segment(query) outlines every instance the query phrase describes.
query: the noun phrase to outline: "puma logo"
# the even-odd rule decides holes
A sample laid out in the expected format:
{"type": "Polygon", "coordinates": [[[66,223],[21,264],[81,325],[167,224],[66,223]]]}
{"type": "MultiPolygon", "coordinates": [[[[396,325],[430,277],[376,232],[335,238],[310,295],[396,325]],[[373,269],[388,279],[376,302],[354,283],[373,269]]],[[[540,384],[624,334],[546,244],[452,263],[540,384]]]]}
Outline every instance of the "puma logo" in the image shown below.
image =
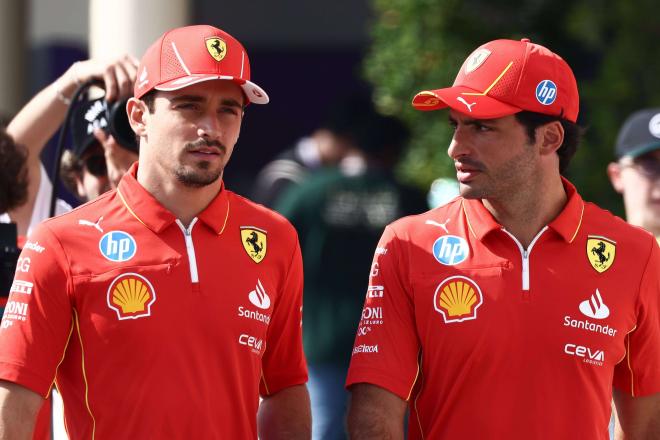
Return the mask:
{"type": "Polygon", "coordinates": [[[469,103],[463,98],[461,97],[456,98],[458,101],[466,105],[470,113],[472,111],[471,109],[472,105],[473,107],[476,103],[477,102],[469,103]]]}
{"type": "Polygon", "coordinates": [[[435,221],[431,220],[426,220],[425,223],[426,224],[439,227],[443,229],[446,233],[449,233],[448,229],[446,225],[449,223],[451,219],[447,219],[444,223],[439,223],[435,221]]]}
{"type": "Polygon", "coordinates": [[[97,221],[96,223],[87,220],[81,219],[78,220],[79,225],[88,226],[93,227],[102,233],[104,232],[102,228],[101,228],[99,224],[103,220],[103,216],[101,216],[97,221]]]}

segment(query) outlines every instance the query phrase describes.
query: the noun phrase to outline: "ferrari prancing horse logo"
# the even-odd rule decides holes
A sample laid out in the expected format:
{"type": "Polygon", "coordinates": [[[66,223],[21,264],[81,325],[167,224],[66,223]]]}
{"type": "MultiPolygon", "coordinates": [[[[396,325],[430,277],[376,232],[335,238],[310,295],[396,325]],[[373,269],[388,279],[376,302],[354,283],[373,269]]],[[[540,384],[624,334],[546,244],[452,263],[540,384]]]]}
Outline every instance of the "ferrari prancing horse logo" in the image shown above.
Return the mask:
{"type": "Polygon", "coordinates": [[[615,259],[616,251],[616,242],[605,237],[592,235],[588,235],[586,250],[588,259],[593,268],[599,273],[603,273],[611,267],[615,259]]]}
{"type": "Polygon", "coordinates": [[[266,255],[267,249],[267,235],[266,231],[250,226],[241,227],[241,241],[246,252],[255,263],[260,263],[266,255]]]}
{"type": "Polygon", "coordinates": [[[217,37],[211,37],[206,39],[206,44],[207,50],[212,57],[218,62],[222,60],[226,55],[227,51],[226,43],[221,39],[217,37]]]}

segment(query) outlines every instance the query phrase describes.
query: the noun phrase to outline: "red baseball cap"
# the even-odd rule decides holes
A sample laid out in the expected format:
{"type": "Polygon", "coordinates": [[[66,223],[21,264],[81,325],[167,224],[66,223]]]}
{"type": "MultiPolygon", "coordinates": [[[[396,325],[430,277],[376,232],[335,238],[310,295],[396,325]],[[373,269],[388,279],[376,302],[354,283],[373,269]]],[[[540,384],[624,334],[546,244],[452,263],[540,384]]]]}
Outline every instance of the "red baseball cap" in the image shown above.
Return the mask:
{"type": "Polygon", "coordinates": [[[519,41],[502,39],[489,42],[476,49],[464,62],[456,78],[452,87],[419,92],[412,100],[412,104],[416,109],[426,111],[441,109],[447,107],[479,119],[491,119],[507,116],[524,110],[556,116],[576,123],[579,107],[579,96],[576,81],[571,69],[563,59],[543,46],[532,43],[526,38],[519,41]]]}
{"type": "Polygon", "coordinates": [[[270,101],[264,90],[250,80],[250,66],[247,53],[242,45],[229,34],[217,28],[206,25],[191,26],[176,28],[167,32],[148,48],[140,63],[134,89],[134,97],[139,98],[153,89],[164,91],[177,90],[203,81],[214,80],[231,80],[241,87],[248,101],[257,104],[265,104],[270,101]]]}

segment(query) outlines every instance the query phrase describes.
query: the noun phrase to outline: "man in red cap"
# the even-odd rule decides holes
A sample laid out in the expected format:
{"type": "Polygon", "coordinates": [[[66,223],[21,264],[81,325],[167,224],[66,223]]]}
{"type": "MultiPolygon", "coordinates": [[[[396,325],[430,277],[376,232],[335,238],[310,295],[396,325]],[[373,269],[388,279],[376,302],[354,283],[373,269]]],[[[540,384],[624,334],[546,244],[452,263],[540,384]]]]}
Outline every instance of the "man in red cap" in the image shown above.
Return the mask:
{"type": "Polygon", "coordinates": [[[494,40],[478,48],[466,59],[452,87],[421,92],[414,97],[413,106],[421,111],[449,108],[449,124],[455,129],[448,153],[454,161],[461,196],[422,215],[404,218],[386,227],[374,256],[362,317],[357,333],[347,384],[352,394],[348,423],[353,439],[402,438],[406,406],[410,411],[408,439],[607,439],[613,393],[624,433],[631,438],[650,439],[660,436],[660,328],[659,324],[660,250],[652,235],[581,199],[574,186],[562,175],[578,145],[578,89],[571,69],[558,55],[530,41],[494,40]]]}
{"type": "Polygon", "coordinates": [[[139,160],[120,181],[118,188],[65,215],[46,221],[34,231],[20,256],[31,264],[16,273],[0,330],[0,439],[29,439],[36,411],[55,383],[62,396],[69,439],[145,439],[150,438],[195,439],[305,439],[311,436],[306,364],[301,341],[302,273],[300,250],[294,228],[282,217],[225,189],[222,176],[238,138],[246,104],[267,104],[267,94],[250,80],[249,58],[242,45],[230,35],[212,26],[189,26],[168,31],[148,49],[139,66],[133,97],[127,103],[128,120],[140,140],[139,160]]]}

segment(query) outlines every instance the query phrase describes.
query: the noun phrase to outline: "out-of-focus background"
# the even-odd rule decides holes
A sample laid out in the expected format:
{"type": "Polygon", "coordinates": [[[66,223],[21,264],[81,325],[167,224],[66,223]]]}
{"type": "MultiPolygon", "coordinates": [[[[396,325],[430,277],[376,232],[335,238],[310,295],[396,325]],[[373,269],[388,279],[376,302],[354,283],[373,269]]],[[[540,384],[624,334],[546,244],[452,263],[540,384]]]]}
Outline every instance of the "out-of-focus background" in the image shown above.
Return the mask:
{"type": "MultiPolygon", "coordinates": [[[[371,82],[379,111],[402,118],[412,131],[412,142],[397,172],[405,180],[426,191],[437,177],[453,177],[453,170],[445,152],[451,137],[444,112],[414,112],[408,103],[417,90],[450,85],[464,58],[480,44],[494,38],[529,38],[562,55],[575,70],[581,94],[580,123],[588,128],[587,136],[567,174],[587,199],[594,201],[622,216],[622,206],[606,178],[605,167],[612,158],[616,132],[627,115],[638,108],[660,105],[660,61],[657,45],[660,35],[656,0],[524,0],[335,0],[331,2],[296,0],[231,2],[204,0],[0,0],[0,114],[11,117],[33,94],[61,74],[72,62],[89,57],[111,57],[128,51],[139,58],[148,44],[169,28],[187,24],[204,23],[218,26],[240,39],[250,54],[253,80],[270,94],[271,104],[247,109],[240,141],[224,177],[229,188],[247,195],[255,174],[266,162],[317,126],[333,97],[357,87],[360,80],[371,82]]],[[[48,150],[44,158],[49,163],[48,150]]]]}

